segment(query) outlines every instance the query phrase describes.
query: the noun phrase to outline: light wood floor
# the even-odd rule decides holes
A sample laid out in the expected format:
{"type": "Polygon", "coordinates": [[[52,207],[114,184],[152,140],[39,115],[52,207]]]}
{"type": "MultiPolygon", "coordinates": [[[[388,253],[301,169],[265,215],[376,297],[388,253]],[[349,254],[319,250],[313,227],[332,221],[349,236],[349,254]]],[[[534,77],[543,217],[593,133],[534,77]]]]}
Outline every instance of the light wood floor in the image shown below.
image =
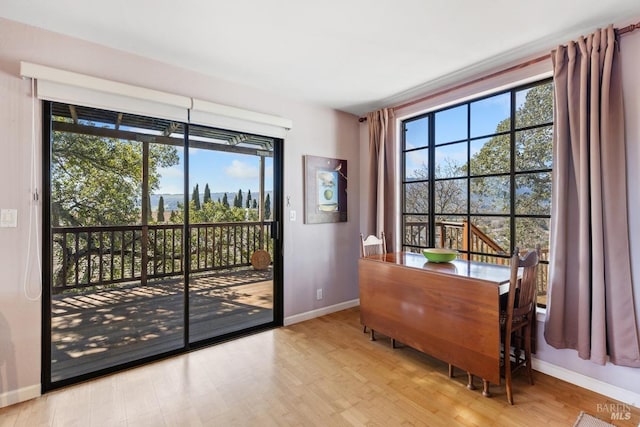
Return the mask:
{"type": "MultiPolygon", "coordinates": [[[[382,337],[372,343],[360,327],[358,309],[354,308],[312,320],[246,337],[56,391],[30,401],[0,409],[0,426],[309,426],[364,426],[572,426],[581,410],[611,422],[611,413],[601,408],[618,402],[537,372],[535,374],[536,385],[530,386],[522,376],[514,380],[515,407],[507,404],[504,387],[492,386],[493,398],[483,398],[480,392],[465,389],[466,376],[461,373],[452,379],[447,378],[447,365],[407,347],[391,349],[388,339],[382,337]]],[[[640,419],[640,410],[633,408],[630,421],[614,421],[616,425],[636,426],[640,419]]]]}

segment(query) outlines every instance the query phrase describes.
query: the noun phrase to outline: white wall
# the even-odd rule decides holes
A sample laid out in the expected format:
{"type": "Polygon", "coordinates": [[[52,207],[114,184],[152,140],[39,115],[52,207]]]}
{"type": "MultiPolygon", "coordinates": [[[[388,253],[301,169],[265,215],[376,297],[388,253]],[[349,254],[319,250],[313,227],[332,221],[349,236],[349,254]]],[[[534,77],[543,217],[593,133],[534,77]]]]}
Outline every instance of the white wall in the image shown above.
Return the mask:
{"type": "MultiPolygon", "coordinates": [[[[39,284],[35,249],[27,256],[27,242],[29,234],[29,214],[32,210],[30,178],[30,153],[32,118],[31,81],[19,78],[19,61],[27,61],[131,84],[289,118],[293,120],[294,126],[285,139],[284,194],[290,197],[291,209],[297,210],[297,221],[284,223],[284,314],[287,319],[315,310],[330,310],[332,306],[348,303],[358,298],[357,269],[359,222],[359,130],[356,116],[294,100],[295,94],[273,94],[215,79],[183,69],[9,21],[0,19],[0,158],[0,209],[18,209],[18,228],[0,228],[0,407],[38,395],[40,391],[41,317],[41,300],[27,297],[37,294],[39,284]],[[349,219],[347,223],[303,225],[303,158],[305,154],[346,159],[348,163],[349,219]],[[316,288],[323,288],[324,299],[316,301],[316,288]]],[[[36,131],[38,188],[41,181],[41,154],[40,107],[38,103],[36,110],[36,131]]],[[[285,208],[286,219],[290,208],[285,208]]]]}
{"type": "MultiPolygon", "coordinates": [[[[621,36],[621,62],[622,66],[627,140],[628,144],[627,158],[630,232],[633,277],[636,302],[636,317],[640,322],[640,216],[633,214],[640,211],[640,195],[637,184],[640,180],[640,84],[637,77],[640,73],[640,31],[621,36]]],[[[575,350],[558,350],[547,345],[542,334],[544,329],[544,313],[539,317],[538,334],[538,350],[534,367],[539,370],[636,406],[640,407],[640,369],[616,366],[611,364],[602,366],[580,359],[575,350]]],[[[396,110],[396,116],[400,119],[416,115],[423,112],[437,109],[449,104],[457,103],[466,98],[476,97],[486,91],[495,92],[500,88],[506,87],[551,76],[552,65],[549,59],[528,67],[443,94],[403,109],[396,110]]],[[[366,133],[361,125],[361,176],[366,177],[366,133]]],[[[365,221],[364,211],[361,210],[361,224],[365,221]]],[[[366,201],[361,200],[361,209],[366,208],[366,201]]]]}

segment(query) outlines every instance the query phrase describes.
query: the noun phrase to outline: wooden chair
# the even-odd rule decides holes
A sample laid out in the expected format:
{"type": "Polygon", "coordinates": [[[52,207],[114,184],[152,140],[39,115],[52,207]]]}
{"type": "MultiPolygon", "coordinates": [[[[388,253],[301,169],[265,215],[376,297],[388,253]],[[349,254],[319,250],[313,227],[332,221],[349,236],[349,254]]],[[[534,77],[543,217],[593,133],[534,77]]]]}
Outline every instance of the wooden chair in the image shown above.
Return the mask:
{"type": "MultiPolygon", "coordinates": [[[[535,317],[537,300],[537,269],[540,258],[540,246],[538,245],[535,251],[530,251],[523,257],[519,257],[519,249],[515,248],[514,254],[510,261],[510,283],[506,306],[500,313],[500,321],[501,339],[503,348],[501,358],[503,375],[505,379],[507,399],[509,403],[513,405],[512,380],[512,373],[521,367],[526,367],[530,384],[534,385],[531,361],[532,348],[531,341],[536,319],[535,317]]],[[[483,396],[490,396],[489,383],[483,379],[483,396]]],[[[468,372],[468,389],[475,389],[472,374],[468,372]]],[[[453,366],[449,363],[449,376],[453,377],[453,366]]]]}
{"type": "Polygon", "coordinates": [[[365,240],[363,234],[360,234],[361,246],[361,257],[363,257],[378,254],[386,254],[386,241],[384,232],[381,232],[381,237],[379,238],[373,235],[369,235],[365,240]]]}
{"type": "MultiPolygon", "coordinates": [[[[365,239],[362,233],[360,235],[360,240],[361,244],[360,249],[360,253],[361,257],[379,254],[387,254],[386,245],[386,241],[384,232],[382,231],[379,239],[375,235],[370,235],[365,239]]],[[[371,339],[375,340],[374,330],[371,330],[371,339]]],[[[366,333],[367,329],[367,325],[363,325],[363,333],[366,333]]]]}
{"type": "MultiPolygon", "coordinates": [[[[525,256],[521,258],[517,247],[511,259],[511,276],[506,309],[500,313],[500,323],[503,346],[503,365],[507,397],[509,403],[513,405],[512,381],[512,373],[521,367],[525,366],[530,384],[534,385],[531,361],[531,349],[532,331],[534,326],[537,300],[537,271],[540,255],[539,245],[536,250],[527,252],[525,256]]],[[[484,381],[484,392],[488,395],[488,384],[484,381]]]]}

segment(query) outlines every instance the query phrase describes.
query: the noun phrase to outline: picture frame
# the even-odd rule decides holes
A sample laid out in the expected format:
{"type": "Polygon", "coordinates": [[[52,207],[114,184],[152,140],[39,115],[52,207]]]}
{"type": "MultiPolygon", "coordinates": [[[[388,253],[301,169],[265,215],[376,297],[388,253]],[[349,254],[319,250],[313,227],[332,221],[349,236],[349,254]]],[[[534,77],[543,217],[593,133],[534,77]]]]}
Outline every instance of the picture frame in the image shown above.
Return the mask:
{"type": "Polygon", "coordinates": [[[304,202],[305,224],[331,223],[344,222],[348,221],[347,202],[347,161],[342,159],[329,158],[310,155],[304,155],[304,202]]]}

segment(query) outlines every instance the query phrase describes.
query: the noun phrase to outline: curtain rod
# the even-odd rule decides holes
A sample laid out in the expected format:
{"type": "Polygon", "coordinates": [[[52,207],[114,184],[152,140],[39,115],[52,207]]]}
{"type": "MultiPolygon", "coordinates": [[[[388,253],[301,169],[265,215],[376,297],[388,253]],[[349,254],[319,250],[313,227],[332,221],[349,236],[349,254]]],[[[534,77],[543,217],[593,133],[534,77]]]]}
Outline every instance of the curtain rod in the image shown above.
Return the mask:
{"type": "MultiPolygon", "coordinates": [[[[396,110],[408,107],[428,100],[448,93],[476,83],[502,75],[543,61],[549,59],[551,55],[547,54],[524,62],[479,78],[466,82],[457,85],[440,91],[420,98],[415,100],[411,101],[392,107],[392,110],[396,110]]],[[[616,35],[622,35],[633,31],[640,28],[640,22],[629,25],[619,29],[615,29],[616,35]]],[[[359,122],[363,122],[367,121],[367,117],[359,117],[359,122]]]]}

